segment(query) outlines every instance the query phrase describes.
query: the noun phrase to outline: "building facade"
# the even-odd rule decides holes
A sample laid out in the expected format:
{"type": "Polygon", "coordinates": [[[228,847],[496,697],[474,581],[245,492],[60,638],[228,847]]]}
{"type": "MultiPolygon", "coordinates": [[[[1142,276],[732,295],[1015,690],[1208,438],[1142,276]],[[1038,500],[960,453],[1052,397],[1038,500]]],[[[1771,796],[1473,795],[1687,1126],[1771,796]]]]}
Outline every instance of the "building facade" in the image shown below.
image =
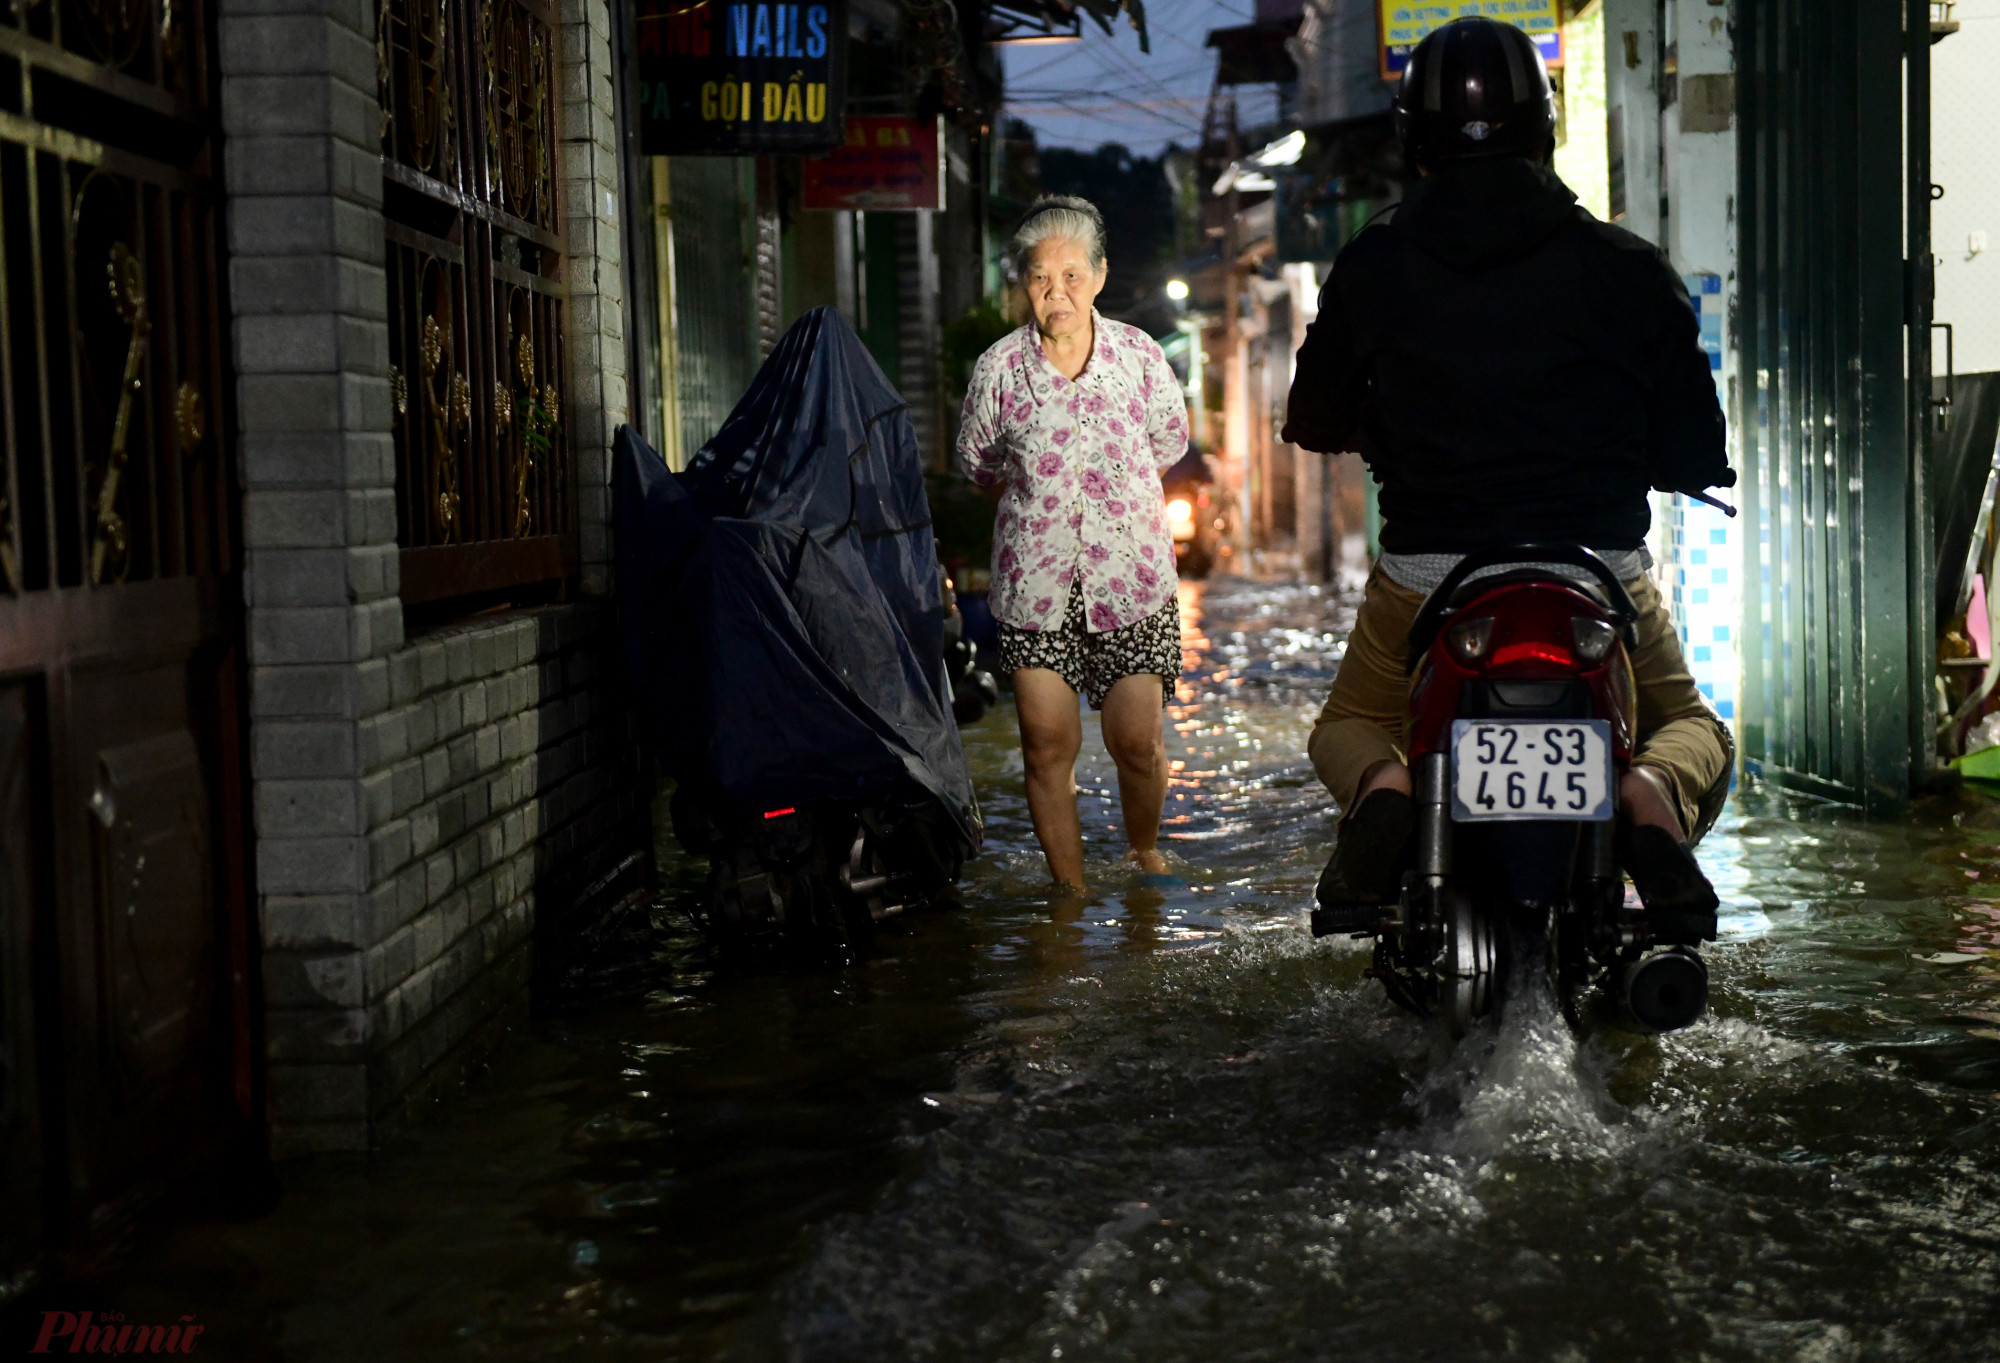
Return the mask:
{"type": "Polygon", "coordinates": [[[611,659],[608,435],[626,415],[619,174],[607,5],[397,0],[390,3],[229,4],[163,30],[138,11],[55,3],[0,20],[10,104],[0,135],[5,221],[7,475],[0,710],[5,716],[6,1217],[10,1250],[91,1242],[198,1161],[364,1148],[455,1075],[471,1044],[525,1003],[534,943],[646,892],[649,786],[611,659]]]}
{"type": "Polygon", "coordinates": [[[785,325],[814,304],[840,306],[910,398],[926,442],[940,458],[950,436],[938,366],[940,325],[984,296],[984,137],[978,12],[960,34],[910,26],[888,0],[853,0],[861,110],[939,122],[945,205],[927,212],[810,212],[801,207],[797,158],[642,157],[630,115],[632,14],[622,0],[246,0],[116,8],[56,0],[0,12],[0,449],[0,1146],[0,1253],[11,1271],[54,1246],[90,1247],[196,1166],[255,1169],[269,1156],[366,1149],[458,1079],[589,927],[652,896],[652,781],[616,646],[609,444],[627,421],[682,461],[714,434],[785,325]]]}

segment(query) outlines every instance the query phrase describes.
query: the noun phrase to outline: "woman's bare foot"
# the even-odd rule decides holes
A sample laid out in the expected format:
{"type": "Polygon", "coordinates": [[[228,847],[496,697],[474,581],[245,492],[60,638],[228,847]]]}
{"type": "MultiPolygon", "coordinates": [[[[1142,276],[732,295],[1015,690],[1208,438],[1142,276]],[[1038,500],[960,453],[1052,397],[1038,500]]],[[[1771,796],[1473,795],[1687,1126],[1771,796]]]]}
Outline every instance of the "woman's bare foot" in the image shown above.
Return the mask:
{"type": "Polygon", "coordinates": [[[1167,874],[1169,869],[1167,860],[1156,847],[1142,850],[1136,849],[1129,852],[1124,860],[1127,864],[1136,865],[1143,873],[1152,875],[1167,874]]]}

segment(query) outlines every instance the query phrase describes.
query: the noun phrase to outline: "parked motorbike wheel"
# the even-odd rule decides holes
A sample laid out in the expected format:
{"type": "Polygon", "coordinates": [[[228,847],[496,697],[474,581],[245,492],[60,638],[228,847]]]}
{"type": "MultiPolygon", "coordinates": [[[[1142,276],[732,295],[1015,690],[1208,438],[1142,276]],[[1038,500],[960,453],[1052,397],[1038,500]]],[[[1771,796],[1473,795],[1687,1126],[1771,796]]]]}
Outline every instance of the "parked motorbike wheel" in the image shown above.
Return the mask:
{"type": "Polygon", "coordinates": [[[967,634],[965,617],[959,607],[956,590],[950,577],[943,578],[943,598],[945,613],[943,636],[943,662],[955,721],[961,726],[976,722],[999,701],[999,686],[992,673],[979,667],[977,645],[967,634]]]}
{"type": "Polygon", "coordinates": [[[785,958],[804,964],[855,961],[869,955],[880,923],[924,908],[949,906],[964,861],[951,838],[933,823],[926,803],[815,807],[747,815],[729,810],[725,801],[677,792],[672,804],[677,834],[691,851],[699,845],[711,861],[707,885],[695,918],[728,954],[785,958]]]}
{"type": "Polygon", "coordinates": [[[795,879],[798,915],[807,930],[792,945],[792,954],[814,964],[823,959],[849,965],[868,956],[874,941],[874,923],[865,905],[850,893],[844,893],[836,884],[818,875],[795,879]]]}
{"type": "Polygon", "coordinates": [[[977,722],[999,701],[999,686],[992,673],[978,666],[976,650],[969,640],[960,638],[949,642],[946,653],[946,668],[951,687],[952,708],[955,719],[960,726],[977,722]]]}

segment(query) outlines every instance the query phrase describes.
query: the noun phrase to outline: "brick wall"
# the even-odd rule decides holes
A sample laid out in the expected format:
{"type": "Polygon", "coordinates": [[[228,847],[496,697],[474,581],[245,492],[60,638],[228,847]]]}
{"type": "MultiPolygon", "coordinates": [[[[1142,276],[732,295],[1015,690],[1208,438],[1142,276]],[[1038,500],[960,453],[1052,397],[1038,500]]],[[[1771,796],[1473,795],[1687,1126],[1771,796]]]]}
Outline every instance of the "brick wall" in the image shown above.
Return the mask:
{"type": "Polygon", "coordinates": [[[578,476],[579,535],[584,589],[595,594],[609,590],[612,563],[609,441],[628,411],[617,139],[611,71],[610,16],[605,0],[562,0],[561,15],[562,164],[564,220],[569,256],[569,357],[572,404],[577,414],[570,427],[578,476]]]}
{"type": "Polygon", "coordinates": [[[627,711],[619,702],[609,608],[567,604],[437,629],[388,659],[389,706],[356,726],[367,884],[356,951],[268,950],[266,976],[274,1131],[284,1149],[350,1146],[454,1072],[445,1062],[485,1025],[525,998],[536,919],[560,919],[598,881],[600,901],[644,884],[634,852],[645,845],[646,810],[627,711]]]}
{"type": "MultiPolygon", "coordinates": [[[[608,606],[588,602],[495,616],[406,641],[399,590],[389,392],[374,0],[224,0],[219,23],[250,662],[256,865],[267,1013],[268,1107],[277,1151],[365,1147],[490,1022],[522,998],[535,926],[645,845],[644,808],[627,719],[616,698],[608,606]]],[[[609,78],[609,16],[603,0],[567,0],[562,33],[566,139],[560,149],[569,236],[571,403],[585,596],[610,589],[608,433],[624,418],[623,336],[609,78]]]]}

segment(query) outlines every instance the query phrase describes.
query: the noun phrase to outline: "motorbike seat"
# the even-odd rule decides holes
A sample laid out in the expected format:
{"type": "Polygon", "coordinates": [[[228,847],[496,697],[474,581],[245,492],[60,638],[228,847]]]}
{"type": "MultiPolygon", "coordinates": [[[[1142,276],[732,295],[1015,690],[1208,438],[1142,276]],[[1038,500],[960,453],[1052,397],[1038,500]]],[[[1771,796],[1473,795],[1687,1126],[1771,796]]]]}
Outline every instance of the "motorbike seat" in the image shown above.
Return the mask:
{"type": "Polygon", "coordinates": [[[1450,609],[1456,610],[1484,593],[1499,587],[1519,584],[1538,583],[1575,590],[1603,608],[1610,609],[1612,604],[1602,587],[1594,583],[1582,581],[1547,568],[1522,566],[1465,581],[1452,592],[1447,604],[1450,609]]]}
{"type": "Polygon", "coordinates": [[[1628,648],[1638,647],[1637,612],[1622,584],[1599,557],[1586,548],[1559,543],[1527,543],[1491,546],[1466,554],[1423,603],[1409,630],[1406,668],[1414,669],[1454,613],[1477,595],[1500,586],[1529,582],[1572,588],[1605,608],[1618,623],[1628,648]],[[1593,584],[1541,565],[1568,564],[1583,568],[1596,580],[1593,584]],[[1472,574],[1496,567],[1502,571],[1475,581],[1472,574]]]}

